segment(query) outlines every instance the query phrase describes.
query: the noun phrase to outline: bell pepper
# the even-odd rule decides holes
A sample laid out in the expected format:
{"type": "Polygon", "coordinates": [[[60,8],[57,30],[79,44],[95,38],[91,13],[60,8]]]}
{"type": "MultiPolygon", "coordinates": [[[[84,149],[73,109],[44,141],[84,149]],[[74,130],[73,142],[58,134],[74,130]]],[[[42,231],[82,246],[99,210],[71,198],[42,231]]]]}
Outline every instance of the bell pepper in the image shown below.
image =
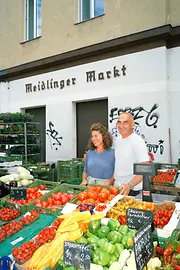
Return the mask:
{"type": "Polygon", "coordinates": [[[179,254],[180,252],[180,229],[176,229],[172,232],[171,237],[172,247],[176,252],[177,250],[179,254]]]}
{"type": "Polygon", "coordinates": [[[116,219],[110,219],[108,222],[108,227],[109,227],[111,231],[115,231],[118,230],[118,229],[120,225],[119,221],[116,219]]]}
{"type": "Polygon", "coordinates": [[[171,241],[167,243],[169,244],[167,244],[165,249],[164,252],[164,257],[166,257],[173,254],[174,250],[172,246],[172,242],[171,241]]]}
{"type": "Polygon", "coordinates": [[[88,228],[89,232],[93,234],[97,234],[97,233],[101,226],[101,221],[99,220],[92,220],[94,221],[90,221],[88,225],[88,228]]]}
{"type": "Polygon", "coordinates": [[[97,247],[98,249],[98,244],[96,243],[91,243],[90,245],[91,251],[96,251],[97,247]]]}
{"type": "Polygon", "coordinates": [[[173,262],[171,263],[175,270],[180,270],[180,265],[178,265],[173,262]]]}
{"type": "Polygon", "coordinates": [[[97,234],[99,238],[106,238],[110,231],[109,227],[104,225],[105,226],[100,226],[102,227],[98,230],[97,234]]]}
{"type": "Polygon", "coordinates": [[[127,234],[129,230],[127,225],[121,225],[118,230],[121,234],[126,235],[127,234]]]}
{"type": "Polygon", "coordinates": [[[128,236],[127,235],[123,235],[122,242],[121,240],[122,245],[126,248],[128,236]]]}
{"type": "Polygon", "coordinates": [[[120,243],[116,243],[115,246],[115,254],[119,259],[120,255],[124,249],[124,246],[120,243]]]}
{"type": "Polygon", "coordinates": [[[165,254],[164,253],[164,249],[158,246],[156,248],[157,253],[161,255],[165,254]]]}
{"type": "Polygon", "coordinates": [[[95,235],[91,235],[87,240],[88,244],[97,243],[99,240],[99,238],[95,235]]]}
{"type": "Polygon", "coordinates": [[[113,253],[109,262],[108,266],[110,266],[113,262],[118,261],[119,257],[118,257],[114,254],[113,253]]]}
{"type": "Polygon", "coordinates": [[[129,229],[128,233],[129,237],[130,235],[133,239],[137,231],[134,229],[129,229]]]}
{"type": "Polygon", "coordinates": [[[127,237],[126,246],[124,246],[128,249],[132,248],[134,243],[134,242],[131,236],[127,235],[127,237]]]}
{"type": "Polygon", "coordinates": [[[120,243],[122,239],[123,235],[120,233],[116,231],[113,231],[109,232],[109,233],[107,237],[107,239],[113,243],[120,243]]]}
{"type": "Polygon", "coordinates": [[[89,237],[92,235],[93,235],[89,230],[89,228],[86,233],[85,232],[84,237],[88,238],[89,237]]]}
{"type": "Polygon", "coordinates": [[[107,239],[106,238],[103,238],[99,239],[97,243],[98,247],[102,248],[103,247],[105,242],[107,242],[107,239]]]}
{"type": "Polygon", "coordinates": [[[80,244],[88,244],[88,243],[87,239],[83,236],[76,241],[76,242],[80,244]]]}
{"type": "Polygon", "coordinates": [[[103,246],[102,249],[110,254],[113,254],[115,250],[115,246],[107,241],[105,241],[103,246]]]}
{"type": "Polygon", "coordinates": [[[93,259],[93,263],[103,265],[101,266],[105,266],[108,265],[111,258],[111,256],[108,252],[103,250],[99,248],[100,249],[97,249],[94,253],[93,259]]]}

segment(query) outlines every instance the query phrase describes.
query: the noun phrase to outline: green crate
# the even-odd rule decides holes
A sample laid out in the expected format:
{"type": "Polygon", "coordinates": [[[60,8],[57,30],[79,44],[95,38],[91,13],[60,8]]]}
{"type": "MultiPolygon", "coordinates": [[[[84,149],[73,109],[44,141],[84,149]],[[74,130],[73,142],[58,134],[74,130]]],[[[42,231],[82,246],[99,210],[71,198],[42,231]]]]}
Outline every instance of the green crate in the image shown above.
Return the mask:
{"type": "MultiPolygon", "coordinates": [[[[61,192],[65,193],[65,192],[70,194],[74,193],[78,195],[81,192],[87,189],[87,187],[83,186],[72,185],[66,184],[62,184],[58,186],[52,191],[47,193],[43,196],[41,198],[42,201],[46,201],[52,194],[57,192],[61,192]]],[[[62,208],[65,206],[60,206],[58,207],[54,210],[47,208],[40,207],[38,206],[34,206],[35,209],[41,212],[52,215],[57,216],[61,214],[62,208]]],[[[74,198],[73,199],[68,202],[70,203],[72,202],[74,198]]]]}
{"type": "MultiPolygon", "coordinates": [[[[30,211],[34,206],[34,201],[23,205],[14,203],[12,202],[5,200],[10,198],[10,195],[8,195],[3,198],[0,199],[0,203],[5,207],[15,207],[21,211],[23,213],[30,211]]],[[[35,180],[33,183],[28,186],[28,188],[34,187],[38,187],[39,188],[41,184],[45,185],[46,190],[52,190],[56,188],[56,187],[61,184],[57,182],[45,181],[39,180],[35,180]]],[[[42,198],[41,196],[40,198],[42,198]]]]}
{"type": "Polygon", "coordinates": [[[61,184],[65,183],[71,185],[80,185],[82,183],[82,179],[81,178],[79,179],[70,180],[64,181],[62,179],[61,184]]]}
{"type": "MultiPolygon", "coordinates": [[[[55,219],[55,217],[44,214],[40,214],[40,217],[31,224],[28,226],[24,226],[23,229],[18,232],[10,237],[5,239],[0,245],[1,246],[0,251],[0,256],[5,256],[11,254],[13,248],[18,247],[22,244],[26,242],[31,240],[34,237],[45,227],[51,225],[51,224],[55,219]],[[20,237],[24,238],[20,241],[13,245],[12,242],[15,240],[20,238],[20,237]]],[[[18,220],[20,217],[16,219],[18,220]]]]}
{"type": "Polygon", "coordinates": [[[169,241],[170,237],[167,238],[161,237],[158,236],[153,234],[152,236],[153,240],[153,241],[157,241],[158,242],[158,246],[164,249],[166,245],[167,242],[169,241]]]}
{"type": "Polygon", "coordinates": [[[27,187],[37,187],[39,188],[41,184],[45,185],[46,189],[48,190],[52,190],[61,184],[57,182],[48,181],[44,180],[35,179],[35,181],[27,187]]]}
{"type": "Polygon", "coordinates": [[[49,164],[45,165],[38,165],[31,164],[24,166],[27,170],[29,170],[34,177],[35,178],[42,180],[53,181],[55,181],[55,169],[50,166],[49,164]]]}
{"type": "Polygon", "coordinates": [[[80,179],[82,176],[82,170],[81,163],[79,162],[75,162],[71,160],[65,161],[59,160],[57,163],[57,180],[59,181],[63,180],[64,181],[70,181],[76,179],[80,179]]]}
{"type": "Polygon", "coordinates": [[[17,156],[13,155],[15,156],[0,156],[0,162],[9,162],[18,161],[22,161],[23,157],[21,156],[17,156]]]}

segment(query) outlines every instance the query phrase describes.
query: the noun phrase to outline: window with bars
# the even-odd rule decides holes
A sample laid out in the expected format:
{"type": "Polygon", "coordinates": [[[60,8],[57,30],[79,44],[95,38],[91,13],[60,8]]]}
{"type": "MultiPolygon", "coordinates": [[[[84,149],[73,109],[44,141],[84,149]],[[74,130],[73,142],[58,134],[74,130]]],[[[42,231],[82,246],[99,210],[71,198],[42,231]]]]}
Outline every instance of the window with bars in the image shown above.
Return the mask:
{"type": "Polygon", "coordinates": [[[104,14],[104,0],[79,0],[79,20],[80,22],[88,20],[92,18],[97,17],[103,14],[104,14]]]}
{"type": "Polygon", "coordinates": [[[41,20],[42,0],[25,0],[25,39],[26,41],[31,40],[40,36],[41,36],[41,20]]]}

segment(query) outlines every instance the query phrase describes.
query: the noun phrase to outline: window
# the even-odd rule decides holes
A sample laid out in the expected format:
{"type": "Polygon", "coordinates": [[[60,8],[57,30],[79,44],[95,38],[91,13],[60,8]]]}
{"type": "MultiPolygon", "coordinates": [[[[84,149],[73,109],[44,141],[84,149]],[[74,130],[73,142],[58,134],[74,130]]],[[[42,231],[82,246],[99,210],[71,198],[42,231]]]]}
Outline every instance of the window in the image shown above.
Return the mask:
{"type": "Polygon", "coordinates": [[[25,0],[25,41],[30,40],[35,38],[41,36],[41,10],[42,0],[25,0]]]}
{"type": "Polygon", "coordinates": [[[88,20],[92,18],[97,17],[103,14],[104,14],[104,0],[79,0],[79,20],[80,22],[88,20]]]}

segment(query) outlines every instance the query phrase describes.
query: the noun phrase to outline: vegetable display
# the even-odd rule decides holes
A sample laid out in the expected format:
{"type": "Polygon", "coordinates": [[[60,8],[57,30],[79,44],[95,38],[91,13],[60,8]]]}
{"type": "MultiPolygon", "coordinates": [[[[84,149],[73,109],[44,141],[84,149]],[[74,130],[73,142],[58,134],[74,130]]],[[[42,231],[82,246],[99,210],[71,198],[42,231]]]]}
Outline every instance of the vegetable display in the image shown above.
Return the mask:
{"type": "Polygon", "coordinates": [[[78,202],[77,200],[76,204],[91,204],[95,206],[96,206],[101,203],[108,203],[119,193],[119,189],[117,187],[113,186],[110,187],[110,189],[108,189],[98,186],[89,186],[87,190],[87,191],[80,192],[78,195],[78,202]]]}
{"type": "Polygon", "coordinates": [[[158,171],[158,174],[157,175],[153,177],[152,181],[154,182],[152,183],[172,183],[174,182],[174,178],[178,170],[178,168],[175,168],[175,169],[164,171],[158,171]]]}
{"type": "Polygon", "coordinates": [[[77,195],[75,194],[69,194],[65,192],[55,192],[57,193],[53,193],[49,198],[46,199],[48,200],[42,200],[40,199],[36,200],[35,205],[36,206],[46,208],[52,209],[56,209],[59,206],[65,205],[68,202],[77,195]]]}

